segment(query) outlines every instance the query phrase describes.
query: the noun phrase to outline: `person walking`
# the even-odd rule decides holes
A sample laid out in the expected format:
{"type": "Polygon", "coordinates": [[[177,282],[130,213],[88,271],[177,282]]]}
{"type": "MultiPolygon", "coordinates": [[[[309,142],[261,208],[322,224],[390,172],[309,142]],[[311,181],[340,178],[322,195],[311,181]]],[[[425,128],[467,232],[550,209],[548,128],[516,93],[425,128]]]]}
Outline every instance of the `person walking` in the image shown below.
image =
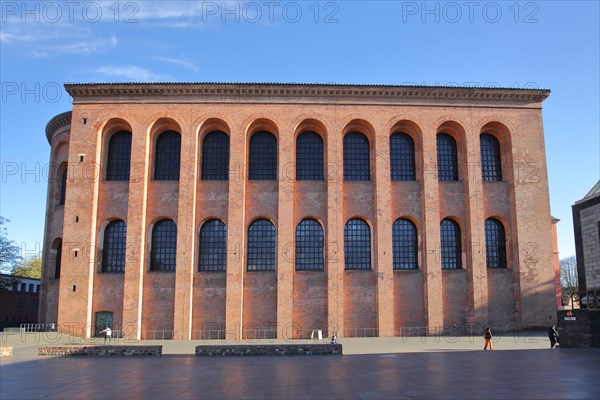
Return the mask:
{"type": "Polygon", "coordinates": [[[110,344],[111,344],[112,335],[112,331],[110,327],[107,326],[105,329],[100,332],[101,333],[105,333],[104,343],[106,344],[108,340],[109,345],[110,344]]]}
{"type": "Polygon", "coordinates": [[[488,344],[490,350],[493,350],[491,341],[493,337],[491,331],[489,327],[486,327],[483,336],[485,340],[484,348],[482,349],[487,350],[488,344]]]}
{"type": "Polygon", "coordinates": [[[558,345],[559,341],[559,335],[556,329],[555,325],[551,325],[548,329],[548,336],[550,340],[551,348],[552,349],[553,349],[558,345]]]}

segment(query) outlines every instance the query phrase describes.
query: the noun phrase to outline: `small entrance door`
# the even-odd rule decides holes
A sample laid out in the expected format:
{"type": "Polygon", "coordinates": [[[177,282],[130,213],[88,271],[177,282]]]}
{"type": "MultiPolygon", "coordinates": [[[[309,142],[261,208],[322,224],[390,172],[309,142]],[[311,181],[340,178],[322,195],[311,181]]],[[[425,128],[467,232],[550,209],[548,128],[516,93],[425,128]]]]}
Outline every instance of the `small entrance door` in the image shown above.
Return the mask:
{"type": "Polygon", "coordinates": [[[95,325],[94,336],[97,337],[101,335],[99,333],[107,327],[113,328],[113,312],[101,311],[103,312],[95,312],[95,325]]]}

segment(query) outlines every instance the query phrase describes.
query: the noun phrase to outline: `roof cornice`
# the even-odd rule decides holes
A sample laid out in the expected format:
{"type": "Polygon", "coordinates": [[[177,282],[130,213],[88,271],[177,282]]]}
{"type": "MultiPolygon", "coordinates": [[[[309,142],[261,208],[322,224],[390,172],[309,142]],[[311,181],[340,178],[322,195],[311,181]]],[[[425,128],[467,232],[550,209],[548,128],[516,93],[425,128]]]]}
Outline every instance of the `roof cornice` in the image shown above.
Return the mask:
{"type": "Polygon", "coordinates": [[[539,105],[551,94],[549,89],[527,89],[476,87],[434,86],[355,85],[272,83],[191,83],[66,83],[65,88],[72,97],[74,103],[105,103],[146,102],[154,100],[160,102],[185,102],[256,103],[277,102],[300,103],[342,103],[394,104],[442,102],[462,104],[466,103],[530,105],[535,102],[539,105]]]}
{"type": "Polygon", "coordinates": [[[47,139],[50,144],[53,136],[57,130],[63,127],[71,124],[71,119],[72,113],[71,111],[67,111],[53,117],[46,125],[46,135],[47,139]]]}

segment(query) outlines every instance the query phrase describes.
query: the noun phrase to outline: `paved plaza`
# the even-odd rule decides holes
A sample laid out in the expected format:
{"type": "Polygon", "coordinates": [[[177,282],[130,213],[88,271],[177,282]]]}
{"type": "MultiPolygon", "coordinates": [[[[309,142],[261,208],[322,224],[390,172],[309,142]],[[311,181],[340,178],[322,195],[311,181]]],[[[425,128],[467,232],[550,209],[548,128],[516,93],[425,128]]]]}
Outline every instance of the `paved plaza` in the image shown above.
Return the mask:
{"type": "MultiPolygon", "coordinates": [[[[499,337],[494,344],[494,351],[483,351],[481,337],[435,338],[392,338],[342,339],[344,356],[216,357],[193,357],[189,351],[197,345],[211,343],[196,341],[146,341],[142,344],[163,344],[165,355],[159,358],[122,357],[80,358],[41,358],[36,355],[38,345],[70,343],[66,341],[48,337],[15,334],[1,336],[3,346],[14,345],[14,356],[0,359],[0,399],[302,399],[600,399],[600,349],[549,349],[548,340],[541,334],[533,334],[499,337]]],[[[280,342],[265,340],[257,343],[280,342]]]]}

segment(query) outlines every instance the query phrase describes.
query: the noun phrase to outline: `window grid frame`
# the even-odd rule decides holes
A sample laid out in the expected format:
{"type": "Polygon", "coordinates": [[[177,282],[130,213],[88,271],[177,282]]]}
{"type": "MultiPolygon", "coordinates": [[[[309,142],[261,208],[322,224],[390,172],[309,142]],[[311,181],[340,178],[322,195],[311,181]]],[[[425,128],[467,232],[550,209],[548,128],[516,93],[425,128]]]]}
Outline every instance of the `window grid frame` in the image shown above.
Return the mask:
{"type": "Polygon", "coordinates": [[[324,235],[323,228],[319,222],[313,218],[305,218],[298,223],[295,234],[295,271],[324,271],[324,235]]]}
{"type": "Polygon", "coordinates": [[[366,135],[361,132],[353,131],[345,135],[343,139],[343,155],[344,177],[344,181],[371,181],[370,174],[370,142],[366,135]]]}
{"type": "Polygon", "coordinates": [[[418,232],[415,224],[410,220],[406,218],[398,218],[392,225],[393,259],[393,270],[418,270],[418,232]]]}
{"type": "Polygon", "coordinates": [[[59,206],[64,206],[65,204],[66,196],[67,174],[67,168],[66,168],[62,171],[60,179],[60,185],[59,206]]]}
{"type": "Polygon", "coordinates": [[[131,150],[132,140],[132,133],[128,131],[123,130],[115,133],[110,137],[107,149],[106,166],[106,181],[129,181],[130,177],[131,150]]]}
{"type": "Polygon", "coordinates": [[[452,219],[446,218],[441,221],[440,226],[440,246],[442,270],[462,270],[462,242],[460,225],[452,219]]]}
{"type": "Polygon", "coordinates": [[[218,130],[213,130],[204,136],[202,144],[202,149],[201,180],[214,181],[229,181],[230,144],[230,137],[222,131],[218,130]]]}
{"type": "Polygon", "coordinates": [[[487,133],[480,134],[481,170],[482,172],[482,180],[485,182],[497,182],[502,181],[502,172],[501,149],[500,142],[494,135],[487,133]]]}
{"type": "Polygon", "coordinates": [[[296,181],[324,181],[324,143],[322,137],[317,133],[313,131],[303,131],[296,139],[296,181]]]}
{"type": "Polygon", "coordinates": [[[178,181],[180,177],[181,145],[181,136],[178,132],[171,130],[167,130],[158,135],[155,142],[154,165],[154,170],[153,179],[156,181],[178,181]]]}
{"type": "Polygon", "coordinates": [[[198,272],[222,272],[226,271],[227,261],[227,231],[225,223],[218,219],[209,219],[203,223],[199,233],[198,254],[198,272]]]}
{"type": "Polygon", "coordinates": [[[372,270],[371,259],[371,235],[370,228],[367,222],[360,218],[352,218],[344,225],[344,266],[346,271],[353,270],[372,270]]]}
{"type": "Polygon", "coordinates": [[[505,229],[503,223],[497,219],[493,218],[488,218],[485,222],[486,255],[486,267],[489,269],[507,269],[506,238],[505,229]]]}
{"type": "Polygon", "coordinates": [[[254,181],[276,181],[278,177],[278,141],[274,134],[266,130],[262,130],[255,133],[250,137],[249,152],[248,179],[254,181]]]}
{"type": "Polygon", "coordinates": [[[390,136],[390,158],[391,180],[394,181],[416,181],[415,147],[413,138],[408,134],[404,132],[396,132],[390,136]]]}
{"type": "Polygon", "coordinates": [[[126,260],[126,223],[122,220],[111,221],[105,228],[104,231],[102,255],[101,272],[104,273],[124,273],[126,260]]]}
{"type": "Polygon", "coordinates": [[[247,260],[246,269],[248,272],[267,271],[276,271],[276,229],[273,223],[269,219],[262,218],[254,221],[249,225],[248,230],[247,260]]]}
{"type": "Polygon", "coordinates": [[[458,148],[456,139],[450,134],[442,132],[437,134],[436,139],[438,170],[438,181],[459,181],[458,160],[458,148]]]}
{"type": "Polygon", "coordinates": [[[149,270],[152,272],[175,272],[176,268],[177,234],[177,227],[175,222],[170,219],[161,219],[155,223],[152,229],[152,239],[150,255],[150,266],[149,270]]]}

